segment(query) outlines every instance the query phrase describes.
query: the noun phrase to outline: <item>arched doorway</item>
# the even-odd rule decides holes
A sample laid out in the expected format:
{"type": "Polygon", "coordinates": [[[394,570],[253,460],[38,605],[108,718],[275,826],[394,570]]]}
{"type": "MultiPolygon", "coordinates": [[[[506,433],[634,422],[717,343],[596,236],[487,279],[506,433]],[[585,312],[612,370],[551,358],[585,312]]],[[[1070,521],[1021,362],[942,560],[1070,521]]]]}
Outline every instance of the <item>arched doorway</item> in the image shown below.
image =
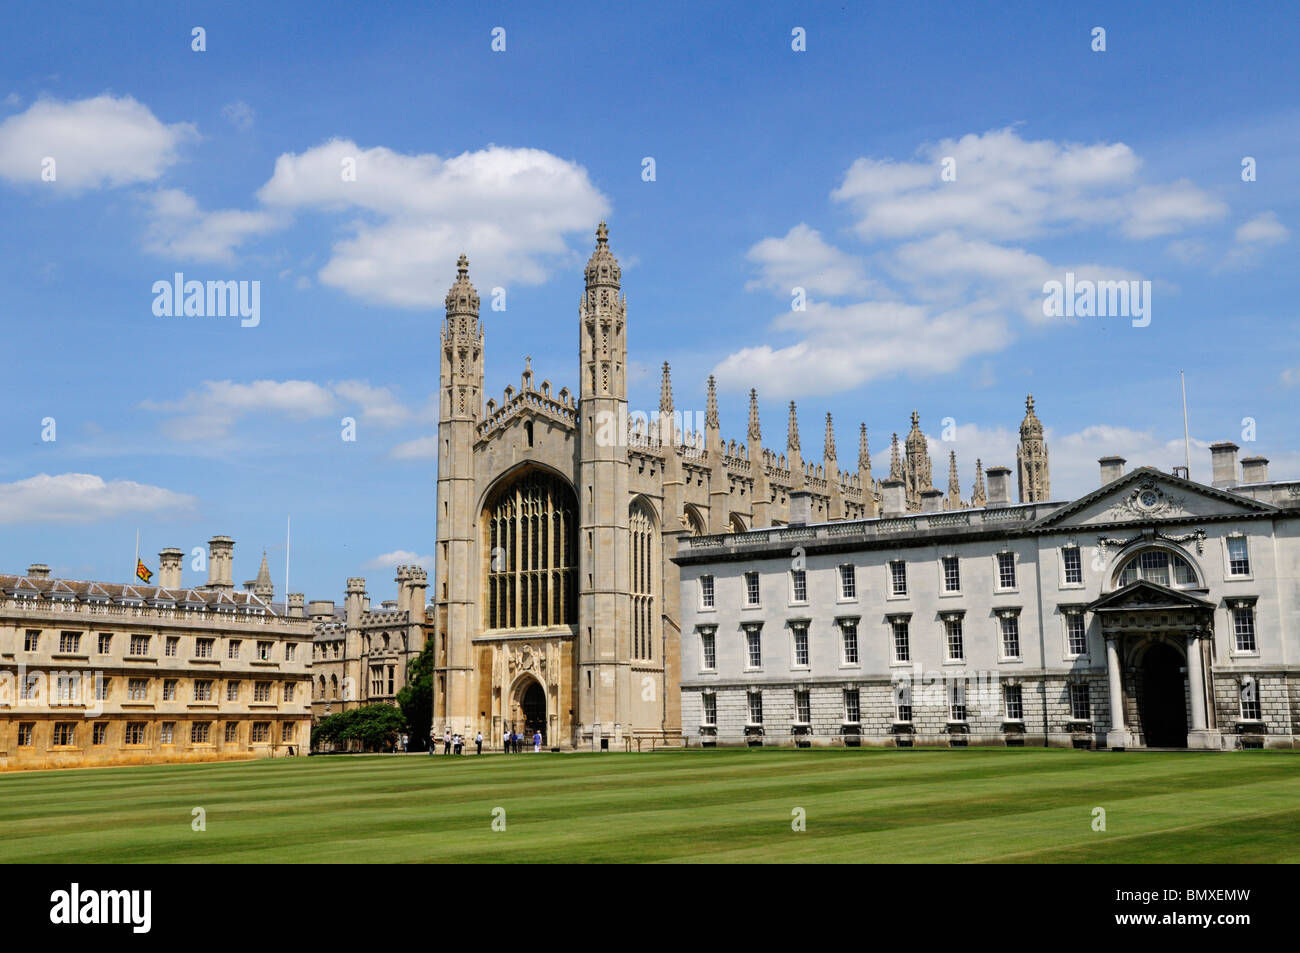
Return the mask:
{"type": "Polygon", "coordinates": [[[1145,742],[1148,747],[1187,747],[1187,730],[1185,680],[1182,672],[1183,658],[1179,652],[1166,642],[1155,642],[1145,653],[1141,662],[1142,691],[1140,713],[1145,742]]]}
{"type": "Polygon", "coordinates": [[[546,734],[546,722],[547,708],[545,692],[541,684],[534,680],[530,680],[520,697],[519,709],[522,722],[522,733],[527,736],[531,736],[535,732],[541,732],[544,739],[546,734]]]}

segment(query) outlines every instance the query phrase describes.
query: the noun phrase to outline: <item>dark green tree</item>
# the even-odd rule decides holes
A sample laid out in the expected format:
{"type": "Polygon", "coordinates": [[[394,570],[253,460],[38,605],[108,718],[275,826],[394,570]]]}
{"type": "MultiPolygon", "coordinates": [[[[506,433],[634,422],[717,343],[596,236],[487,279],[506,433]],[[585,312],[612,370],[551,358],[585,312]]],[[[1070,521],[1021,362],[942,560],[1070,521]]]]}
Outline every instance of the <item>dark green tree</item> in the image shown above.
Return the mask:
{"type": "Polygon", "coordinates": [[[427,750],[432,723],[434,643],[431,637],[419,653],[408,665],[406,685],[397,693],[397,700],[409,729],[411,750],[427,750]]]}
{"type": "Polygon", "coordinates": [[[394,706],[382,703],[364,706],[328,716],[320,721],[312,730],[311,741],[314,751],[332,746],[336,750],[384,751],[393,749],[406,725],[401,711],[394,706]]]}

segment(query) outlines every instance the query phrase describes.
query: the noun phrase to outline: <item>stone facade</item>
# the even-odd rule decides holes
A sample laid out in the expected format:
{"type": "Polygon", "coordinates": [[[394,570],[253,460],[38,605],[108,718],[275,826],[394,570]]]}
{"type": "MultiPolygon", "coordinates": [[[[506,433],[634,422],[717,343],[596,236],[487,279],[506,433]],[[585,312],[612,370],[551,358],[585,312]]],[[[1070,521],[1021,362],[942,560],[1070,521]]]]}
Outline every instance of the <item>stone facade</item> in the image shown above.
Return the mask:
{"type": "MultiPolygon", "coordinates": [[[[1215,488],[1146,467],[1124,474],[1122,459],[1103,458],[1103,487],[1074,502],[1007,503],[1008,468],[991,467],[987,506],[907,513],[904,479],[883,481],[885,517],[837,523],[814,523],[684,539],[674,560],[681,566],[683,731],[691,743],[932,745],[1017,744],[1101,747],[1294,747],[1300,727],[1300,481],[1271,482],[1258,464],[1251,484],[1231,479],[1236,461],[1217,460],[1215,488]]],[[[1046,473],[1033,468],[1041,426],[1024,433],[1030,449],[1018,460],[1032,494],[1046,486],[1046,473]]],[[[1215,454],[1236,453],[1225,444],[1215,454]]]]}
{"type": "Polygon", "coordinates": [[[100,583],[51,578],[47,566],[34,563],[25,575],[0,576],[0,768],[14,769],[268,757],[302,753],[309,743],[311,631],[306,619],[288,617],[253,592],[235,592],[229,578],[234,541],[216,536],[209,544],[209,577],[205,585],[182,587],[180,550],[169,549],[160,554],[159,585],[100,583]]]}

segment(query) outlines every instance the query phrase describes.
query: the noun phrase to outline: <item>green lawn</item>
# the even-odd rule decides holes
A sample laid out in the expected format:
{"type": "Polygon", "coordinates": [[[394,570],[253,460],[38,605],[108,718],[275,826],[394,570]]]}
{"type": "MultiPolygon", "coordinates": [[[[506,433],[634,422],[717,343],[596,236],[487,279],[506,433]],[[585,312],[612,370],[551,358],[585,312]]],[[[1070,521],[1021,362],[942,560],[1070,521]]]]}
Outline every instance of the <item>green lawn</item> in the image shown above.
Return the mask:
{"type": "Polygon", "coordinates": [[[1085,752],[1052,749],[878,750],[724,749],[643,754],[321,757],[251,762],[18,773],[0,776],[0,862],[813,862],[1300,862],[1300,752],[1193,753],[1085,752]],[[191,830],[192,809],[206,810],[206,832],[191,830]],[[1106,831],[1093,831],[1093,808],[1105,808],[1106,831]],[[806,832],[791,830],[795,808],[806,811],[806,832]],[[493,809],[505,808],[505,832],[492,830],[493,809]]]}

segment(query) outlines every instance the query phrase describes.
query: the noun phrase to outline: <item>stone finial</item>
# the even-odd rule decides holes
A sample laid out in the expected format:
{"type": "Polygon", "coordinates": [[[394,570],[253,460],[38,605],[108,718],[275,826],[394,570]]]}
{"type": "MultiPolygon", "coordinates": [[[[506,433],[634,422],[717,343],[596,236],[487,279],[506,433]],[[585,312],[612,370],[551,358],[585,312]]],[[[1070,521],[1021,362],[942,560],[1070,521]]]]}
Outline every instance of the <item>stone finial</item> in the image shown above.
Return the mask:
{"type": "Polygon", "coordinates": [[[977,458],[976,465],[976,474],[972,496],[972,505],[977,507],[986,505],[987,500],[983,469],[981,460],[977,458]]]}
{"type": "Polygon", "coordinates": [[[716,385],[714,376],[710,375],[707,382],[706,415],[706,428],[710,430],[718,430],[720,426],[717,404],[716,385]]]}
{"type": "Polygon", "coordinates": [[[834,437],[832,414],[829,411],[826,416],[826,428],[824,444],[824,459],[827,461],[833,461],[837,460],[837,454],[834,437]]]}
{"type": "Polygon", "coordinates": [[[902,480],[902,472],[899,442],[897,432],[892,433],[889,480],[902,480]]]}
{"type": "Polygon", "coordinates": [[[958,509],[961,505],[958,471],[955,451],[950,451],[949,474],[947,499],[948,509],[958,509]]]}
{"type": "Polygon", "coordinates": [[[761,431],[757,398],[756,389],[751,389],[749,397],[749,403],[748,440],[752,443],[761,442],[761,431]]]}
{"type": "Polygon", "coordinates": [[[670,374],[670,367],[669,362],[664,361],[662,369],[660,404],[659,408],[661,414],[671,414],[673,411],[673,401],[670,374]]]}
{"type": "Polygon", "coordinates": [[[870,457],[868,443],[868,432],[865,423],[860,423],[858,468],[864,470],[870,471],[870,457]]]}
{"type": "Polygon", "coordinates": [[[468,258],[462,253],[457,260],[457,278],[448,291],[445,300],[445,308],[449,318],[454,316],[477,317],[479,310],[479,296],[468,278],[468,258]]]}
{"type": "Polygon", "coordinates": [[[789,413],[787,443],[787,452],[799,451],[800,447],[798,428],[796,403],[791,401],[789,407],[789,413]]]}

